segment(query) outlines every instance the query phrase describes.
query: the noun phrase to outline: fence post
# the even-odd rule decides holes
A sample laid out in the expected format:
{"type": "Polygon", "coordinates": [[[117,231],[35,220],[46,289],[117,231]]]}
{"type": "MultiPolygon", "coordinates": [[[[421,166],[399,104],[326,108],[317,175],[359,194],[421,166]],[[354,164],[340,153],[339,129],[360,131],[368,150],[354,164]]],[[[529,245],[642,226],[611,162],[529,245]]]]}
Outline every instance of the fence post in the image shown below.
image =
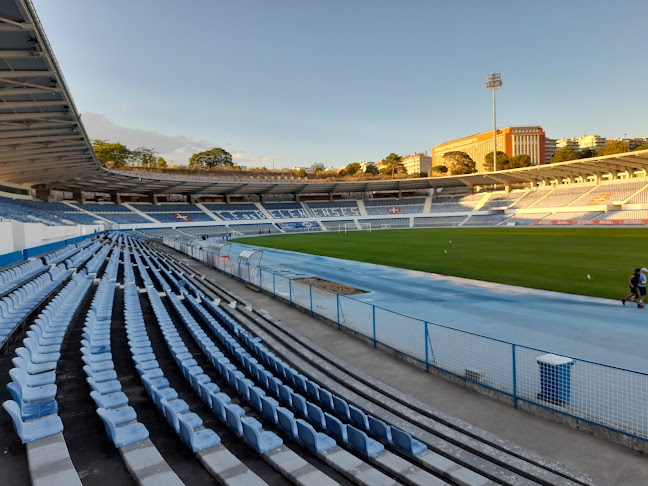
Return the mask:
{"type": "Polygon", "coordinates": [[[311,316],[312,318],[314,314],[313,311],[313,298],[312,289],[312,285],[309,285],[310,301],[310,306],[311,316]]]}
{"type": "Polygon", "coordinates": [[[336,294],[336,298],[337,314],[337,322],[338,330],[340,330],[340,301],[339,299],[340,295],[338,294],[336,294]]]}
{"type": "Polygon", "coordinates": [[[518,408],[517,389],[516,356],[516,345],[512,343],[512,362],[513,384],[513,392],[514,408],[516,409],[518,408]]]}
{"type": "Polygon", "coordinates": [[[292,284],[291,286],[292,281],[293,280],[289,279],[289,296],[290,306],[292,306],[292,284]]]}
{"type": "Polygon", "coordinates": [[[373,343],[375,349],[377,347],[376,340],[376,309],[375,305],[372,305],[373,323],[373,343]]]}
{"type": "Polygon", "coordinates": [[[277,274],[273,273],[273,295],[276,300],[276,278],[275,280],[276,275],[277,274]]]}
{"type": "Polygon", "coordinates": [[[426,320],[424,324],[425,325],[424,329],[425,341],[425,358],[426,372],[429,372],[429,345],[428,347],[429,340],[429,336],[428,323],[426,320]]]}

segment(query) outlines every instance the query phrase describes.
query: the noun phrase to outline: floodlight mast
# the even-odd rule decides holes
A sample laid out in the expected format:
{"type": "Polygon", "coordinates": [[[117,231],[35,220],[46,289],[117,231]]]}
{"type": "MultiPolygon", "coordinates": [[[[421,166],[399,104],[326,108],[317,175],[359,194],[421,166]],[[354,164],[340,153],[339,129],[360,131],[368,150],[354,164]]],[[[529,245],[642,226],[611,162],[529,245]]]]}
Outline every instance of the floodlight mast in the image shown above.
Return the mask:
{"type": "Polygon", "coordinates": [[[496,159],[497,145],[496,136],[497,138],[496,125],[496,89],[502,86],[501,73],[493,73],[488,75],[486,85],[487,88],[492,89],[493,95],[493,161],[493,171],[497,171],[497,161],[496,159]]]}

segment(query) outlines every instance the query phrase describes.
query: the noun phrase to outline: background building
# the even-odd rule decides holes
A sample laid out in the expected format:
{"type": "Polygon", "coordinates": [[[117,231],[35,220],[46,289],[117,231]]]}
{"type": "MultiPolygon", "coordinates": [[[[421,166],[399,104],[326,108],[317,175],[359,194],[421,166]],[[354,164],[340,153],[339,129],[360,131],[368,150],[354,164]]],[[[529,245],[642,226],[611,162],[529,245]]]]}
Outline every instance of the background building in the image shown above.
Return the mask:
{"type": "MultiPolygon", "coordinates": [[[[497,150],[505,153],[510,157],[523,154],[530,155],[532,165],[540,165],[546,163],[545,150],[545,133],[540,126],[524,126],[520,127],[508,127],[497,130],[497,150]]],[[[467,153],[476,163],[477,171],[484,172],[484,159],[487,153],[493,153],[493,131],[488,131],[441,144],[432,148],[432,158],[433,166],[443,165],[443,155],[448,152],[459,151],[467,153]]]]}
{"type": "Polygon", "coordinates": [[[415,153],[411,155],[403,156],[402,159],[403,165],[407,171],[408,174],[414,174],[425,173],[429,176],[431,172],[432,162],[432,157],[426,153],[415,153]]]}

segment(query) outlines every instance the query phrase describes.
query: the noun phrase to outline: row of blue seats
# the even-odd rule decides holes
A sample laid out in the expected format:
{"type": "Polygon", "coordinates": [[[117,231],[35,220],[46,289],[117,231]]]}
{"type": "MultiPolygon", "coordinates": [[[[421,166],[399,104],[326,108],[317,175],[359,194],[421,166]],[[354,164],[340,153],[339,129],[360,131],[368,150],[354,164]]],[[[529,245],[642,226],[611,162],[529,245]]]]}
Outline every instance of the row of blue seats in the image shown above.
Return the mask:
{"type": "Polygon", "coordinates": [[[0,301],[0,348],[4,344],[23,320],[59,285],[70,276],[73,270],[67,270],[64,265],[58,265],[29,282],[23,286],[15,290],[0,301]]]}
{"type": "Polygon", "coordinates": [[[96,241],[89,246],[82,249],[64,261],[66,268],[71,269],[75,269],[80,267],[93,257],[101,246],[100,242],[96,241]]]}
{"type": "MultiPolygon", "coordinates": [[[[290,367],[284,364],[282,360],[267,350],[263,344],[244,330],[241,326],[209,300],[204,300],[205,305],[223,322],[229,327],[258,358],[276,372],[281,381],[282,377],[298,391],[309,396],[319,404],[308,407],[308,403],[304,404],[300,394],[297,399],[297,410],[309,419],[313,415],[313,421],[327,430],[335,437],[344,442],[348,436],[347,431],[352,426],[361,434],[353,432],[354,437],[360,440],[364,448],[356,450],[376,453],[383,449],[365,434],[370,434],[382,442],[393,446],[405,454],[418,455],[425,451],[428,446],[413,438],[406,432],[369,415],[305,377],[290,367]],[[327,420],[322,414],[319,405],[337,415],[339,420],[332,416],[327,420]],[[340,419],[351,424],[345,424],[340,419]]],[[[219,336],[230,346],[237,357],[250,367],[250,372],[257,374],[262,381],[266,379],[258,374],[260,364],[248,360],[244,354],[235,352],[238,344],[230,335],[219,336]]],[[[282,401],[292,406],[294,391],[288,386],[283,392],[282,401]]],[[[192,303],[192,298],[187,298],[188,302],[192,303]]],[[[280,387],[276,393],[282,393],[280,387]]],[[[270,388],[271,393],[275,390],[270,388]]]]}
{"type": "Polygon", "coordinates": [[[114,246],[104,272],[104,276],[111,281],[116,281],[118,275],[119,265],[121,254],[121,250],[117,247],[114,246]]]}
{"type": "MultiPolygon", "coordinates": [[[[189,405],[183,400],[178,398],[178,394],[169,384],[157,362],[150,343],[134,286],[129,286],[130,302],[130,308],[126,310],[126,315],[129,337],[129,341],[136,365],[146,389],[158,408],[181,439],[195,452],[220,444],[220,438],[213,430],[203,427],[203,421],[198,415],[190,411],[189,405]]],[[[149,288],[147,293],[158,323],[170,348],[176,350],[175,357],[186,377],[190,368],[199,368],[184,345],[179,337],[172,334],[174,328],[161,300],[155,289],[149,288]]],[[[210,380],[205,374],[206,379],[197,377],[202,374],[193,369],[197,380],[200,379],[202,384],[210,380]]]]}
{"type": "Polygon", "coordinates": [[[23,343],[24,347],[16,348],[17,357],[12,360],[15,366],[10,372],[12,381],[6,386],[14,399],[3,402],[3,406],[12,417],[14,427],[22,442],[26,443],[61,432],[64,426],[57,414],[58,408],[56,397],[57,387],[55,383],[55,372],[60,355],[60,349],[67,329],[80,303],[90,287],[93,279],[82,269],[59,293],[45,308],[31,326],[23,343]]]}
{"type": "MultiPolygon", "coordinates": [[[[190,382],[219,419],[225,423],[235,434],[243,439],[259,453],[263,453],[281,446],[283,442],[277,435],[270,431],[263,430],[261,423],[252,417],[245,416],[245,411],[241,406],[230,403],[232,398],[219,392],[217,385],[210,381],[206,381],[193,373],[203,370],[189,369],[186,373],[190,382]]],[[[239,394],[244,400],[249,401],[249,395],[242,391],[254,385],[250,380],[245,379],[244,375],[229,361],[198,324],[177,297],[169,291],[167,294],[173,306],[195,341],[218,371],[239,394]]]]}
{"type": "Polygon", "coordinates": [[[49,253],[42,258],[46,264],[57,264],[63,261],[71,256],[77,252],[81,249],[86,247],[92,244],[92,240],[86,240],[74,244],[68,245],[60,249],[53,252],[49,253]]]}
{"type": "Polygon", "coordinates": [[[106,258],[111,248],[107,245],[103,245],[99,251],[95,255],[86,265],[85,268],[88,274],[95,275],[98,273],[106,258]]]}
{"type": "Polygon", "coordinates": [[[123,268],[124,272],[123,276],[125,285],[129,285],[136,284],[136,277],[135,275],[131,257],[131,253],[126,247],[123,251],[123,268]]]}
{"type": "Polygon", "coordinates": [[[137,421],[137,415],[134,409],[128,405],[128,398],[123,392],[115,371],[111,348],[111,320],[116,284],[105,275],[100,282],[87,315],[83,330],[81,351],[85,365],[83,369],[87,376],[86,380],[92,389],[90,394],[97,406],[97,413],[102,420],[108,435],[117,448],[148,438],[149,434],[145,426],[137,421]]]}
{"type": "Polygon", "coordinates": [[[41,259],[36,259],[26,263],[13,267],[4,271],[0,272],[0,295],[3,295],[19,286],[37,274],[42,272],[47,268],[41,259]]]}

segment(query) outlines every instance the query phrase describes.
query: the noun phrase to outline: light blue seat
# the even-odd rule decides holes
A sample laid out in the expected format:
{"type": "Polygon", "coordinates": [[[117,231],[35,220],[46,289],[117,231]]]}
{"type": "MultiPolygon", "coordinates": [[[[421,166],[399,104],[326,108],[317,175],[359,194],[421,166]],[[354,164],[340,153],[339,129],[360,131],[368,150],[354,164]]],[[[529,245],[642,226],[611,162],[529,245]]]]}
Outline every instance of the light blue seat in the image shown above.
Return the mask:
{"type": "Polygon", "coordinates": [[[349,409],[350,419],[351,423],[358,427],[362,430],[369,430],[369,427],[366,414],[358,408],[354,406],[349,404],[349,409]]]}
{"type": "Polygon", "coordinates": [[[97,410],[98,415],[102,418],[107,432],[110,438],[117,448],[119,448],[148,438],[149,435],[148,431],[144,425],[138,422],[132,422],[124,425],[118,426],[114,423],[106,412],[106,410],[100,407],[97,410]]]}
{"type": "Polygon", "coordinates": [[[320,453],[336,446],[335,440],[323,433],[319,433],[308,423],[301,419],[296,419],[299,440],[308,448],[315,453],[320,453]]]}
{"type": "Polygon", "coordinates": [[[162,398],[161,402],[163,413],[167,419],[169,423],[174,429],[176,433],[180,434],[179,422],[178,417],[183,416],[185,421],[193,428],[196,428],[202,426],[203,422],[198,415],[192,412],[182,413],[177,413],[168,401],[162,398]]]}
{"type": "Polygon", "coordinates": [[[23,358],[17,357],[11,359],[17,369],[25,370],[25,380],[28,386],[41,386],[55,383],[56,376],[55,372],[51,371],[46,372],[42,373],[32,374],[28,373],[26,369],[26,364],[23,358]]]}
{"type": "Polygon", "coordinates": [[[314,401],[318,401],[320,400],[319,395],[319,388],[320,388],[317,384],[310,380],[306,380],[306,391],[307,395],[314,399],[316,400],[314,401]]]}
{"type": "Polygon", "coordinates": [[[197,391],[202,400],[211,408],[212,394],[220,393],[220,388],[214,383],[210,381],[206,383],[199,383],[197,387],[197,391]]]}
{"type": "Polygon", "coordinates": [[[184,442],[189,445],[193,452],[197,452],[217,445],[221,442],[220,438],[213,430],[205,428],[196,431],[190,422],[185,419],[186,415],[178,415],[179,433],[184,442]]]}
{"type": "Polygon", "coordinates": [[[265,416],[270,419],[273,423],[277,423],[278,421],[277,411],[278,403],[275,399],[265,396],[260,396],[261,409],[265,416]]]}
{"type": "Polygon", "coordinates": [[[60,356],[60,352],[41,352],[41,347],[31,338],[24,338],[23,343],[24,347],[28,350],[31,358],[31,362],[35,364],[42,364],[54,362],[55,363],[59,360],[60,356]]]}
{"type": "Polygon", "coordinates": [[[160,378],[164,377],[164,375],[163,371],[159,368],[143,369],[140,365],[136,365],[136,370],[137,370],[141,377],[145,377],[151,379],[160,378]]]}
{"type": "Polygon", "coordinates": [[[349,407],[346,401],[334,395],[333,395],[332,399],[333,399],[334,410],[340,415],[342,416],[344,420],[349,420],[350,417],[349,412],[349,407]]]}
{"type": "Polygon", "coordinates": [[[87,347],[82,347],[81,350],[82,354],[87,357],[86,358],[94,363],[106,361],[112,361],[112,353],[108,352],[99,354],[93,354],[87,347]]]}
{"type": "Polygon", "coordinates": [[[29,422],[22,421],[20,408],[17,403],[12,400],[8,400],[3,403],[3,407],[11,416],[15,431],[20,438],[23,444],[59,433],[63,431],[63,425],[61,419],[55,414],[51,414],[37,420],[33,420],[29,422]]]}
{"type": "Polygon", "coordinates": [[[211,394],[211,408],[216,417],[225,423],[226,419],[225,408],[231,402],[231,398],[223,393],[218,393],[214,394],[211,394]],[[225,397],[230,401],[225,401],[225,397]]]}
{"type": "Polygon", "coordinates": [[[298,415],[302,417],[307,417],[308,415],[306,405],[306,401],[304,397],[294,392],[291,396],[292,406],[292,410],[298,415]]]}
{"type": "Polygon", "coordinates": [[[27,403],[45,400],[54,399],[56,394],[57,388],[56,384],[49,384],[37,386],[30,386],[28,382],[30,381],[29,376],[23,368],[12,368],[9,373],[10,376],[15,384],[21,388],[22,400],[23,402],[27,403]]]}
{"type": "Polygon", "coordinates": [[[132,407],[128,406],[123,406],[118,408],[108,409],[103,409],[107,417],[117,426],[122,424],[136,420],[137,416],[136,412],[132,407]]]}
{"type": "Polygon", "coordinates": [[[117,375],[114,369],[110,370],[99,371],[95,371],[89,366],[87,365],[82,368],[86,374],[86,375],[94,379],[98,383],[102,383],[117,379],[117,375]]]}
{"type": "Polygon", "coordinates": [[[98,392],[103,395],[109,394],[121,391],[122,387],[120,382],[116,379],[104,382],[98,382],[91,377],[85,379],[93,390],[98,392]]]}
{"type": "Polygon", "coordinates": [[[324,413],[325,420],[326,424],[326,430],[329,435],[342,442],[346,443],[348,440],[347,429],[347,425],[343,423],[337,418],[327,413],[324,413]]]}
{"type": "Polygon", "coordinates": [[[86,356],[82,356],[82,360],[83,360],[85,364],[91,368],[93,372],[100,372],[114,369],[114,364],[112,360],[106,360],[102,361],[94,362],[86,356]]]}
{"type": "Polygon", "coordinates": [[[312,403],[308,402],[306,404],[307,412],[307,416],[311,422],[325,430],[326,427],[326,422],[324,417],[323,412],[320,407],[312,403]]]}
{"type": "Polygon", "coordinates": [[[153,386],[151,380],[146,384],[151,387],[151,397],[156,405],[163,399],[169,401],[174,400],[178,398],[178,393],[174,388],[170,387],[158,388],[153,386]]]}
{"type": "Polygon", "coordinates": [[[368,437],[366,433],[350,425],[347,427],[348,443],[350,447],[363,454],[369,456],[374,455],[384,450],[383,444],[368,437]]]}
{"type": "Polygon", "coordinates": [[[384,422],[368,414],[367,418],[369,427],[369,430],[383,442],[392,443],[391,428],[384,422]]]}
{"type": "Polygon", "coordinates": [[[241,416],[240,412],[237,408],[241,409],[236,405],[229,405],[225,407],[225,413],[226,423],[231,430],[238,436],[241,437],[243,434],[242,426],[241,424],[242,420],[246,421],[250,425],[251,425],[260,429],[262,427],[260,422],[250,417],[241,416]]]}
{"type": "Polygon", "coordinates": [[[277,387],[278,391],[280,400],[289,407],[292,407],[292,398],[293,390],[289,387],[286,385],[280,385],[277,387]]]}
{"type": "Polygon", "coordinates": [[[289,410],[283,407],[276,407],[277,417],[277,422],[280,427],[292,437],[297,437],[298,433],[296,421],[293,413],[289,410]]]}
{"type": "Polygon", "coordinates": [[[293,373],[293,380],[295,384],[295,388],[301,393],[307,393],[306,378],[303,376],[297,373],[293,373]]]}
{"type": "Polygon", "coordinates": [[[99,408],[103,408],[108,409],[120,407],[128,403],[128,398],[123,392],[119,392],[103,395],[96,391],[91,391],[90,395],[93,399],[99,408]]]}
{"type": "Polygon", "coordinates": [[[276,448],[282,445],[283,443],[282,439],[272,432],[259,429],[245,421],[241,421],[244,439],[258,452],[262,454],[268,451],[276,448]]]}
{"type": "Polygon", "coordinates": [[[391,430],[392,442],[395,448],[407,454],[416,456],[426,451],[428,447],[423,443],[415,439],[408,433],[391,425],[391,430]]]}
{"type": "Polygon", "coordinates": [[[41,346],[55,346],[60,349],[63,339],[62,335],[55,337],[43,337],[42,331],[40,327],[32,325],[32,327],[26,332],[27,336],[32,338],[41,346]]]}
{"type": "MultiPolygon", "coordinates": [[[[47,399],[39,401],[25,402],[23,395],[24,389],[20,384],[13,382],[9,382],[6,386],[19,408],[21,416],[23,420],[28,420],[46,416],[56,413],[58,410],[58,406],[57,402],[54,398],[55,394],[47,399]]],[[[54,387],[57,385],[44,385],[47,387],[54,387]]]]}
{"type": "Polygon", "coordinates": [[[334,410],[333,400],[332,395],[329,391],[323,388],[319,388],[318,392],[319,394],[319,402],[321,406],[330,410],[334,410]]]}
{"type": "Polygon", "coordinates": [[[142,355],[146,355],[152,353],[153,353],[153,349],[150,347],[141,347],[139,348],[133,348],[131,349],[131,353],[136,356],[142,355]]]}
{"type": "Polygon", "coordinates": [[[159,364],[157,360],[145,360],[147,361],[142,361],[137,364],[138,370],[147,371],[152,369],[159,368],[159,364]]]}
{"type": "Polygon", "coordinates": [[[258,387],[254,386],[250,386],[248,392],[249,390],[249,400],[253,407],[262,412],[262,407],[261,398],[265,396],[265,391],[258,387]]]}

